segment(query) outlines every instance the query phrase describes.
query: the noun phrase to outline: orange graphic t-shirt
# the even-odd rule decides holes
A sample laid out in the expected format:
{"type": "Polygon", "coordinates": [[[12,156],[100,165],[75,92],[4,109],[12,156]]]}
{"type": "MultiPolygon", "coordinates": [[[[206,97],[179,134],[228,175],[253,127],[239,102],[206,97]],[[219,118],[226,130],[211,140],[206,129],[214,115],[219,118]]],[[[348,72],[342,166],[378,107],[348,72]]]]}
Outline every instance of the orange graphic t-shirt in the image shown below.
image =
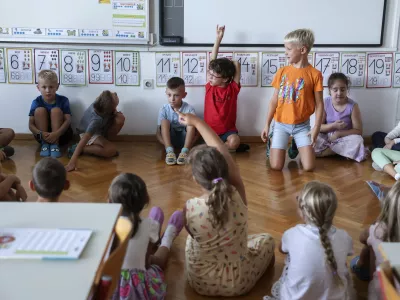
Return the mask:
{"type": "Polygon", "coordinates": [[[271,85],[275,88],[279,90],[278,97],[278,102],[274,117],[275,121],[286,124],[299,124],[308,120],[315,110],[315,92],[323,91],[323,78],[321,72],[310,65],[304,68],[296,68],[292,66],[286,66],[278,70],[271,85]]]}

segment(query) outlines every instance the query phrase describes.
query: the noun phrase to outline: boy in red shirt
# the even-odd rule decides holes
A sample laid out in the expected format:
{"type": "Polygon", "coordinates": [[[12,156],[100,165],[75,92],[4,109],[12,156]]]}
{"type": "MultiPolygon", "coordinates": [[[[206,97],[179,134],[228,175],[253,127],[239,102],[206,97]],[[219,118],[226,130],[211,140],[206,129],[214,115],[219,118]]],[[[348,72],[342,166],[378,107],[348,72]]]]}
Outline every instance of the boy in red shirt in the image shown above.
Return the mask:
{"type": "Polygon", "coordinates": [[[243,152],[249,150],[249,146],[245,144],[240,144],[240,140],[236,126],[237,106],[237,101],[240,88],[240,77],[241,69],[240,64],[236,61],[231,61],[226,58],[217,58],[218,50],[224,34],[225,26],[219,27],[217,24],[217,37],[213,49],[209,66],[209,74],[208,78],[209,82],[205,85],[206,91],[205,100],[204,119],[207,124],[212,128],[225,144],[229,151],[243,152]]]}

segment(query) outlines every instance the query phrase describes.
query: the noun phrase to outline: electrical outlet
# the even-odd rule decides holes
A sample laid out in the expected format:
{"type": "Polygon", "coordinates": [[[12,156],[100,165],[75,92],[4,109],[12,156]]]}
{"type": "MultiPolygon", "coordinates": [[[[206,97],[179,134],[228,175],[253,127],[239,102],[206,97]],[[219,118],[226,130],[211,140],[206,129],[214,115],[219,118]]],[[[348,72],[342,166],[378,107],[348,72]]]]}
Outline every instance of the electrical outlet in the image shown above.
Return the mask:
{"type": "Polygon", "coordinates": [[[143,81],[143,85],[144,89],[154,89],[154,80],[152,79],[144,79],[143,81]]]}

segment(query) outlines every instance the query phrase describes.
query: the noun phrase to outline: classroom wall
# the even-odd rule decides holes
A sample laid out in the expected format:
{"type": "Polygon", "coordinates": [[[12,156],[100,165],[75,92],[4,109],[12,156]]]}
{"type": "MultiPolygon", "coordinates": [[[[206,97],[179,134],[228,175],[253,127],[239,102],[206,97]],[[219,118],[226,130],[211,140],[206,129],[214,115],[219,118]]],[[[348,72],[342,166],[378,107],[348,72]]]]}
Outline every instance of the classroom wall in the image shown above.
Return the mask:
{"type": "MultiPolygon", "coordinates": [[[[72,120],[75,128],[86,107],[91,104],[99,93],[106,88],[117,92],[120,98],[120,104],[119,109],[126,115],[126,123],[121,133],[129,135],[146,135],[155,134],[158,111],[161,106],[168,101],[165,96],[165,88],[143,89],[143,83],[141,87],[116,87],[112,85],[90,85],[86,87],[70,87],[60,86],[59,93],[69,98],[73,115],[72,120]]],[[[370,135],[377,130],[389,131],[400,118],[400,109],[397,104],[400,100],[399,90],[394,88],[380,89],[355,88],[350,91],[350,97],[359,103],[363,118],[365,135],[370,135]]],[[[1,107],[0,112],[0,127],[11,127],[18,133],[29,133],[28,124],[28,113],[32,100],[39,95],[35,85],[22,85],[0,84],[1,107]]],[[[258,136],[265,125],[265,118],[268,107],[269,100],[272,94],[272,88],[250,87],[243,87],[239,96],[237,125],[242,136],[258,136]]],[[[27,44],[0,44],[0,47],[62,48],[81,49],[106,49],[122,50],[126,49],[141,51],[141,79],[155,79],[155,51],[181,51],[194,50],[205,51],[211,49],[205,48],[170,48],[158,46],[148,47],[126,47],[121,46],[115,47],[80,45],[49,45],[27,44]]],[[[363,49],[357,48],[345,49],[341,48],[337,49],[312,49],[316,51],[396,51],[400,46],[398,35],[399,31],[400,0],[388,0],[388,4],[386,20],[386,31],[384,37],[384,47],[375,49],[363,49]]],[[[199,115],[203,115],[204,93],[204,88],[200,87],[187,88],[188,95],[186,101],[193,105],[199,115]]],[[[152,21],[151,32],[157,32],[158,24],[158,3],[153,3],[151,10],[152,21]]],[[[232,49],[222,48],[222,51],[234,50],[239,51],[283,51],[283,48],[245,48],[232,49]]],[[[199,34],[201,34],[201,26],[199,26],[199,34]]]]}

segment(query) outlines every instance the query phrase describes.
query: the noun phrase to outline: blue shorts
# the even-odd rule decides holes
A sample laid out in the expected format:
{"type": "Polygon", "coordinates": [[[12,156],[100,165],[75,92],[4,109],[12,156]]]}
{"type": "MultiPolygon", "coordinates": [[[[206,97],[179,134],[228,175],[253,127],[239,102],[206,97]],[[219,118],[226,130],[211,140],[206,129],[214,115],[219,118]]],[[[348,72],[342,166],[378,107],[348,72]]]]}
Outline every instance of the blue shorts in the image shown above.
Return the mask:
{"type": "Polygon", "coordinates": [[[273,133],[271,148],[287,150],[288,146],[289,138],[291,136],[293,137],[298,148],[312,145],[311,144],[311,138],[308,134],[311,129],[310,122],[309,120],[303,123],[292,125],[294,124],[288,124],[280,123],[275,121],[272,131],[273,133]]]}
{"type": "Polygon", "coordinates": [[[229,131],[223,134],[219,135],[220,139],[225,143],[230,135],[236,134],[237,136],[238,132],[236,131],[229,131]]]}

